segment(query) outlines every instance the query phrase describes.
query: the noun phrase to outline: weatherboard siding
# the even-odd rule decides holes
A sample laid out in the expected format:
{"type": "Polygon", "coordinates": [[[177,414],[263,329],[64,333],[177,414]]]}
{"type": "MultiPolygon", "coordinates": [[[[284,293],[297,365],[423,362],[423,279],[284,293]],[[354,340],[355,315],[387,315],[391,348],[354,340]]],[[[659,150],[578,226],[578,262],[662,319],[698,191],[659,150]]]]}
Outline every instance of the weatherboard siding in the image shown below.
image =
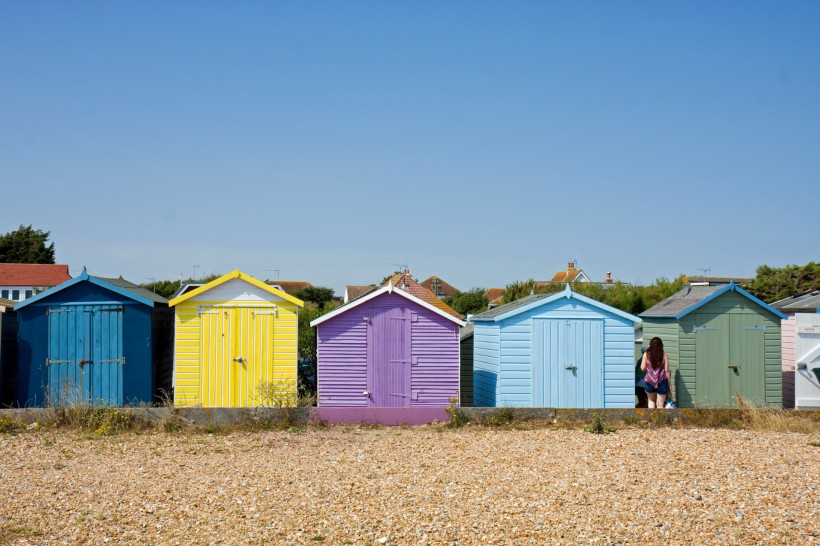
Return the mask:
{"type": "Polygon", "coordinates": [[[795,376],[796,358],[795,354],[796,332],[796,315],[792,314],[788,318],[781,321],[781,332],[782,338],[781,342],[782,358],[782,390],[783,404],[784,408],[794,408],[795,398],[795,376]]]}
{"type": "MultiPolygon", "coordinates": [[[[384,385],[368,384],[368,327],[374,340],[384,351],[401,340],[374,328],[380,328],[384,321],[374,320],[374,316],[387,312],[396,317],[403,316],[410,320],[410,361],[406,364],[409,368],[409,407],[446,406],[459,392],[460,354],[459,327],[456,323],[399,295],[385,293],[359,306],[355,306],[318,325],[317,385],[319,405],[325,407],[367,407],[369,399],[365,393],[384,389],[384,385]],[[365,317],[370,317],[371,323],[366,322],[365,317]]],[[[370,381],[383,382],[385,376],[372,370],[370,381]]]]}

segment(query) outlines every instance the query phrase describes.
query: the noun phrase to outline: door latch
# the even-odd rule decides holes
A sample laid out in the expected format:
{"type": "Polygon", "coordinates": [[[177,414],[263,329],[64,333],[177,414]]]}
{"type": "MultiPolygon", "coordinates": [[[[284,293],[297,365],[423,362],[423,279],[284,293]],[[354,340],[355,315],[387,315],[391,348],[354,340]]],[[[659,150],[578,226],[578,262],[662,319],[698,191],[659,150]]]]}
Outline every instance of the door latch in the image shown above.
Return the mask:
{"type": "Polygon", "coordinates": [[[737,371],[739,367],[737,364],[729,364],[727,367],[734,370],[735,371],[737,371]]]}
{"type": "Polygon", "coordinates": [[[241,364],[246,362],[246,361],[243,357],[239,356],[241,357],[234,358],[233,361],[241,364]]]}
{"type": "Polygon", "coordinates": [[[79,362],[79,366],[82,367],[86,364],[90,364],[94,361],[90,360],[80,360],[79,362]]]}
{"type": "Polygon", "coordinates": [[[575,365],[571,364],[564,367],[566,368],[566,369],[574,372],[578,369],[577,368],[575,365]]]}

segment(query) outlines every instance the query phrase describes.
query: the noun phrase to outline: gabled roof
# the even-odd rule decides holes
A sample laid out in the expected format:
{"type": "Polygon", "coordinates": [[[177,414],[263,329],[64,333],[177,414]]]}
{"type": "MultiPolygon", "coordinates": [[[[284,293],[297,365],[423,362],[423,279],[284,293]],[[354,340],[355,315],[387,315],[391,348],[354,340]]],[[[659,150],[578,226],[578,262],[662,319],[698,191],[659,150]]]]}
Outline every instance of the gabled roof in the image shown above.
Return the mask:
{"type": "Polygon", "coordinates": [[[270,285],[278,286],[285,292],[289,294],[293,294],[295,292],[304,288],[307,288],[312,286],[311,282],[303,281],[279,281],[267,280],[266,283],[270,285]]]}
{"type": "Polygon", "coordinates": [[[438,297],[447,297],[461,292],[458,289],[447,283],[442,279],[436,276],[432,276],[420,283],[420,284],[438,297]]]}
{"type": "Polygon", "coordinates": [[[375,285],[370,285],[347,285],[345,295],[345,304],[364,295],[379,288],[375,285]]]}
{"type": "Polygon", "coordinates": [[[728,284],[718,285],[688,286],[643,312],[638,316],[649,318],[670,318],[679,319],[694,311],[725,293],[733,291],[745,297],[770,312],[782,318],[786,318],[786,315],[750,294],[732,281],[728,284]]]}
{"type": "Polygon", "coordinates": [[[5,286],[45,286],[50,287],[58,285],[71,279],[68,270],[68,264],[34,264],[0,263],[0,285],[5,286]]]}
{"type": "Polygon", "coordinates": [[[167,303],[166,299],[126,280],[121,277],[117,279],[109,279],[96,277],[92,276],[84,269],[82,273],[77,277],[33,296],[15,305],[14,309],[17,310],[31,304],[35,303],[63,290],[82,282],[88,282],[143,304],[153,307],[155,303],[167,303]]]}
{"type": "Polygon", "coordinates": [[[589,282],[589,279],[581,269],[572,268],[564,271],[557,272],[549,282],[554,283],[570,283],[585,279],[585,282],[589,282]]]}
{"type": "Polygon", "coordinates": [[[460,333],[460,342],[471,337],[474,335],[474,324],[468,321],[466,325],[461,328],[460,333]]]}
{"type": "Polygon", "coordinates": [[[782,299],[771,304],[771,306],[785,313],[811,313],[820,312],[820,290],[816,290],[782,299]]]}
{"type": "Polygon", "coordinates": [[[473,316],[470,320],[474,322],[498,322],[519,314],[563,298],[574,299],[636,323],[642,322],[640,318],[573,291],[572,291],[568,283],[564,291],[551,294],[540,294],[530,295],[508,304],[502,305],[480,314],[473,316]]]}
{"type": "Polygon", "coordinates": [[[407,269],[402,273],[398,273],[392,276],[383,286],[390,284],[407,292],[437,308],[462,320],[462,315],[453,309],[430,291],[419,284],[410,274],[407,269]]]}
{"type": "Polygon", "coordinates": [[[174,306],[224,283],[235,279],[239,279],[297,305],[303,308],[304,302],[282,291],[236,269],[233,271],[181,295],[169,301],[169,306],[174,306]]]}
{"type": "MultiPolygon", "coordinates": [[[[316,319],[309,324],[312,326],[316,326],[347,311],[365,303],[383,294],[395,294],[403,297],[461,326],[465,326],[465,322],[455,316],[451,313],[448,313],[428,301],[421,299],[409,292],[405,290],[395,286],[388,282],[388,284],[340,307],[316,319]]],[[[438,300],[435,296],[431,296],[435,299],[438,300]]]]}

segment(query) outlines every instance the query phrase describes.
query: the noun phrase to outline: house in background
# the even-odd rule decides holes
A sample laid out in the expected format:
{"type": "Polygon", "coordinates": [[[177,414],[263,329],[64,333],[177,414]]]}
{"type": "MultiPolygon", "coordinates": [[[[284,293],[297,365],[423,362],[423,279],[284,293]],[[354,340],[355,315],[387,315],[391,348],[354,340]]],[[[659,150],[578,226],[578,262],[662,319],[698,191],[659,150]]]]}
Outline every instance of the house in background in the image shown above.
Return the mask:
{"type": "Polygon", "coordinates": [[[640,322],[639,318],[572,291],[568,283],[564,291],[553,294],[534,294],[471,317],[473,326],[474,405],[494,407],[611,408],[632,408],[635,404],[634,394],[635,383],[633,349],[635,324],[640,322]]]}
{"type": "Polygon", "coordinates": [[[505,290],[504,288],[490,288],[485,291],[485,296],[488,301],[488,307],[490,309],[502,304],[505,290]]]}
{"type": "Polygon", "coordinates": [[[235,407],[255,407],[261,404],[295,404],[297,389],[297,315],[304,302],[275,287],[236,270],[172,299],[168,304],[174,308],[175,321],[174,368],[174,406],[235,407]],[[276,400],[266,400],[264,396],[275,396],[276,400]]]}
{"type": "Polygon", "coordinates": [[[72,279],[68,271],[68,264],[32,264],[0,263],[0,298],[9,299],[16,302],[21,301],[50,288],[72,279]]]}
{"type": "MultiPolygon", "coordinates": [[[[797,356],[796,346],[797,342],[797,329],[798,315],[803,314],[815,315],[820,313],[820,291],[816,290],[810,292],[782,299],[771,304],[771,306],[785,314],[788,317],[782,320],[781,325],[782,373],[783,384],[782,388],[784,408],[794,408],[796,403],[795,396],[795,384],[797,380],[796,373],[808,373],[808,365],[805,371],[797,371],[797,358],[809,356],[803,355],[797,356]]],[[[809,384],[817,382],[811,376],[806,375],[809,384]]]]}
{"type": "Polygon", "coordinates": [[[640,314],[643,321],[643,339],[645,344],[654,337],[661,338],[668,356],[674,397],[680,407],[709,406],[725,407],[737,405],[737,393],[752,404],[782,406],[781,321],[786,315],[753,296],[734,283],[728,284],[705,286],[688,286],[640,314]]]}
{"type": "Polygon", "coordinates": [[[370,285],[347,285],[345,289],[345,295],[344,293],[343,303],[346,304],[378,288],[376,285],[372,284],[370,285]]]}
{"type": "Polygon", "coordinates": [[[91,276],[85,270],[79,276],[16,304],[18,323],[18,359],[16,401],[20,406],[66,405],[83,404],[117,406],[159,402],[161,398],[170,394],[172,369],[173,317],[166,299],[122,278],[103,278],[91,276]]]}
{"type": "Polygon", "coordinates": [[[427,289],[437,297],[441,299],[457,294],[461,291],[447,283],[442,279],[436,276],[432,276],[422,282],[419,284],[427,289]]]}
{"type": "Polygon", "coordinates": [[[590,278],[580,269],[576,267],[576,262],[572,261],[567,263],[567,269],[564,271],[558,271],[548,283],[562,283],[560,284],[578,282],[592,282],[590,278]]]}
{"type": "Polygon", "coordinates": [[[273,286],[286,293],[291,295],[300,290],[314,286],[310,282],[304,281],[293,281],[265,280],[266,283],[273,286]]]}
{"type": "Polygon", "coordinates": [[[464,317],[419,283],[413,278],[408,269],[404,269],[402,273],[397,273],[390,277],[381,287],[391,284],[447,313],[460,320],[464,317]]]}

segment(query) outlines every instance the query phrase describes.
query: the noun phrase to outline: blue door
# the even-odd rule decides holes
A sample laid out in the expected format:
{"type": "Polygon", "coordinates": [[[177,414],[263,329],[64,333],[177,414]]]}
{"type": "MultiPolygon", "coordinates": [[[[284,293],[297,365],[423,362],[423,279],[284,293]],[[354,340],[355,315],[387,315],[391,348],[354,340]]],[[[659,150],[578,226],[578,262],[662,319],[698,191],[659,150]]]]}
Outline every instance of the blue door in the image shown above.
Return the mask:
{"type": "Polygon", "coordinates": [[[114,305],[68,305],[48,308],[48,318],[48,404],[60,406],[84,404],[118,406],[123,404],[123,367],[125,363],[122,346],[122,327],[123,307],[114,305]]]}
{"type": "Polygon", "coordinates": [[[604,406],[603,385],[603,321],[591,319],[533,319],[533,407],[579,408],[598,408],[604,406]]]}

